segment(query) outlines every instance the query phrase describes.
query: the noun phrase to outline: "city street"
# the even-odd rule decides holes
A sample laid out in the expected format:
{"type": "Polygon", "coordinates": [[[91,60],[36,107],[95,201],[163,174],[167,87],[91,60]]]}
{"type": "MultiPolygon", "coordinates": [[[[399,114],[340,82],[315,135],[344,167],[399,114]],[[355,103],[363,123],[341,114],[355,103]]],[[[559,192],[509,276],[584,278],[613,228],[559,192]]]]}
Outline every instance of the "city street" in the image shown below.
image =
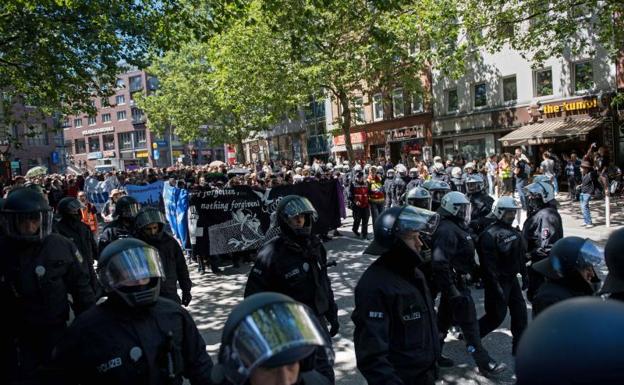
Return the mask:
{"type": "MultiPolygon", "coordinates": [[[[339,335],[333,339],[336,356],[335,372],[338,384],[353,385],[367,383],[357,370],[352,339],[353,327],[350,317],[353,307],[353,291],[361,274],[375,258],[361,253],[369,242],[355,239],[351,231],[352,218],[346,218],[340,231],[344,234],[325,244],[329,258],[337,260],[338,266],[330,268],[330,277],[338,306],[341,326],[339,335]]],[[[195,284],[190,310],[204,337],[210,354],[214,358],[218,350],[222,327],[232,307],[240,302],[250,265],[245,263],[238,269],[234,269],[230,266],[225,267],[225,275],[217,276],[210,273],[202,276],[196,273],[196,264],[190,267],[192,278],[195,284]]],[[[484,339],[484,345],[495,359],[505,362],[510,369],[496,379],[488,379],[480,375],[466,352],[464,343],[452,337],[448,338],[443,351],[456,362],[455,368],[441,370],[441,384],[513,384],[513,360],[511,354],[511,336],[509,328],[509,316],[503,325],[484,339]]],[[[621,206],[617,207],[612,203],[612,227],[608,230],[604,225],[604,214],[599,214],[604,204],[597,202],[592,205],[594,222],[597,226],[591,229],[583,229],[578,203],[561,199],[560,209],[564,223],[564,234],[586,237],[604,243],[610,231],[624,223],[621,206]]],[[[483,291],[474,289],[473,294],[479,315],[483,314],[483,291]]],[[[606,274],[602,268],[602,275],[606,274]]]]}

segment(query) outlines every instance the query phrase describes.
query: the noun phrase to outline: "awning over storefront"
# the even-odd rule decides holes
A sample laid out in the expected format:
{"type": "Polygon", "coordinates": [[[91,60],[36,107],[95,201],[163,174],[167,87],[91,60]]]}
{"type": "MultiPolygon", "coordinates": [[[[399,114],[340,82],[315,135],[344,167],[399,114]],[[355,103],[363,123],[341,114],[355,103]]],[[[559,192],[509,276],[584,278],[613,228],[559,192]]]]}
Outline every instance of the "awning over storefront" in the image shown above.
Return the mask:
{"type": "MultiPolygon", "coordinates": [[[[332,147],[331,150],[334,153],[345,152],[347,151],[346,146],[347,145],[336,145],[332,147]]],[[[354,151],[360,150],[364,150],[364,145],[362,144],[352,144],[352,147],[354,151]]]]}
{"type": "Polygon", "coordinates": [[[499,139],[504,147],[508,147],[524,145],[536,145],[553,143],[557,140],[569,138],[578,138],[584,136],[594,129],[600,126],[603,122],[602,118],[581,117],[583,118],[572,118],[548,120],[544,122],[524,125],[499,139]]]}

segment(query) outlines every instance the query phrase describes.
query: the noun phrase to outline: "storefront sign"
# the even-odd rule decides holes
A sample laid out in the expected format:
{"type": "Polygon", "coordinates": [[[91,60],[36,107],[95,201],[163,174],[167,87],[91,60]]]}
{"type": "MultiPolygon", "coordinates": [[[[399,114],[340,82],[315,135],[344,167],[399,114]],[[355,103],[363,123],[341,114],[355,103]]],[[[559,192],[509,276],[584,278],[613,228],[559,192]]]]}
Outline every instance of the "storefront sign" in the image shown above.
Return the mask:
{"type": "Polygon", "coordinates": [[[394,129],[386,131],[387,137],[387,141],[400,141],[413,139],[420,138],[424,138],[424,134],[425,130],[424,126],[420,125],[416,126],[394,129]]]}
{"type": "MultiPolygon", "coordinates": [[[[351,133],[350,135],[351,143],[354,144],[361,144],[366,142],[366,133],[364,132],[358,132],[356,133],[351,133]]],[[[340,146],[345,145],[345,135],[341,135],[333,137],[333,142],[334,146],[340,146]]]]}
{"type": "Polygon", "coordinates": [[[598,102],[597,97],[589,100],[581,100],[569,102],[563,102],[562,104],[552,105],[545,105],[543,111],[544,114],[557,114],[561,112],[576,111],[593,109],[598,107],[598,102]]]}
{"type": "Polygon", "coordinates": [[[86,136],[99,134],[103,133],[114,132],[114,127],[101,127],[103,128],[98,128],[86,130],[82,132],[83,136],[86,136]]]}
{"type": "Polygon", "coordinates": [[[116,152],[113,150],[103,151],[103,156],[106,158],[115,158],[116,156],[116,152]]]}
{"type": "Polygon", "coordinates": [[[534,145],[551,144],[556,142],[556,139],[554,138],[531,138],[533,139],[528,139],[528,144],[530,145],[534,145]]]}
{"type": "Polygon", "coordinates": [[[149,155],[148,151],[137,151],[135,155],[137,159],[138,158],[148,158],[149,156],[149,155]]]}
{"type": "Polygon", "coordinates": [[[101,152],[90,152],[92,153],[88,153],[87,159],[90,160],[100,159],[103,157],[103,153],[101,152]]]}
{"type": "Polygon", "coordinates": [[[157,144],[157,146],[162,147],[166,147],[168,146],[168,142],[165,140],[155,140],[157,141],[153,142],[157,144]]]}
{"type": "Polygon", "coordinates": [[[183,151],[179,150],[174,150],[173,149],[172,154],[174,158],[180,157],[183,153],[183,151]]]}

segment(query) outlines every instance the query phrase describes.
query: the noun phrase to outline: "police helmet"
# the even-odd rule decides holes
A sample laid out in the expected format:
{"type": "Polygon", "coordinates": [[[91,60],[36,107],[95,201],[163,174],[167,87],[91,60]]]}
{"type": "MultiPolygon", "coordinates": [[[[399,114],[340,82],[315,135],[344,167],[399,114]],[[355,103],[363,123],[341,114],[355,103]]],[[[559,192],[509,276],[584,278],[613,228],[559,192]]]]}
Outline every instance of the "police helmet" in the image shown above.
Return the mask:
{"type": "Polygon", "coordinates": [[[390,178],[394,177],[395,173],[395,170],[393,169],[388,169],[386,173],[386,176],[390,178]]]}
{"type": "Polygon", "coordinates": [[[469,173],[475,169],[475,163],[473,162],[468,162],[464,167],[464,172],[469,173]]]}
{"type": "Polygon", "coordinates": [[[22,187],[12,190],[9,194],[0,213],[3,218],[2,222],[9,237],[20,240],[29,241],[41,241],[52,232],[53,220],[53,212],[44,196],[36,190],[26,187],[22,187]]]}
{"type": "Polygon", "coordinates": [[[134,197],[130,196],[123,196],[116,201],[113,216],[114,219],[120,218],[134,220],[136,216],[139,212],[141,208],[140,204],[134,197]]]}
{"type": "Polygon", "coordinates": [[[376,255],[381,255],[392,249],[399,239],[400,235],[403,233],[416,231],[427,234],[432,234],[435,230],[439,222],[439,216],[437,213],[424,209],[411,206],[397,206],[385,210],[379,215],[374,224],[374,239],[364,252],[365,254],[376,255]]]}
{"type": "Polygon", "coordinates": [[[434,163],[432,167],[432,170],[434,173],[443,174],[445,173],[445,166],[441,163],[434,163]]]}
{"type": "Polygon", "coordinates": [[[118,297],[127,305],[134,308],[148,306],[154,304],[159,296],[161,279],[165,278],[158,250],[142,241],[134,238],[125,238],[114,241],[105,247],[98,260],[98,274],[99,280],[105,292],[118,297]]]}
{"type": "Polygon", "coordinates": [[[264,292],[249,296],[233,309],[224,325],[218,357],[218,362],[212,370],[212,381],[217,384],[227,382],[236,385],[246,384],[254,370],[260,367],[275,368],[299,362],[314,354],[317,349],[324,348],[332,366],[334,354],[327,336],[314,313],[306,306],[282,294],[271,292],[264,292]]]}
{"type": "MultiPolygon", "coordinates": [[[[593,268],[604,260],[604,250],[600,247],[592,240],[574,236],[569,236],[561,239],[554,243],[548,258],[542,260],[532,265],[533,269],[548,278],[553,279],[559,279],[570,276],[577,273],[586,268],[593,268]]],[[[600,282],[594,270],[594,282],[600,282]]]]}
{"type": "Polygon", "coordinates": [[[160,239],[162,236],[166,219],[161,211],[154,207],[145,207],[140,210],[135,219],[135,226],[137,230],[141,231],[143,236],[150,238],[156,239],[160,239]],[[148,225],[155,223],[159,225],[159,229],[157,234],[153,235],[149,235],[144,233],[144,228],[148,225]]]}
{"type": "Polygon", "coordinates": [[[451,177],[459,179],[462,175],[462,171],[460,167],[453,167],[451,170],[451,177]]]}
{"type": "Polygon", "coordinates": [[[409,176],[412,178],[417,178],[419,174],[418,169],[414,167],[411,167],[409,171],[409,176]]]}
{"type": "Polygon", "coordinates": [[[80,210],[84,207],[77,198],[69,197],[65,197],[58,202],[57,208],[57,212],[63,217],[68,218],[72,218],[80,220],[81,218],[81,212],[80,210]]]}
{"type": "Polygon", "coordinates": [[[535,208],[541,208],[547,203],[555,199],[555,194],[553,184],[542,181],[538,181],[528,185],[523,189],[529,203],[529,205],[535,208]]]}
{"type": "Polygon", "coordinates": [[[624,253],[622,252],[624,249],[624,228],[616,230],[609,236],[605,248],[605,261],[608,268],[608,273],[600,293],[620,293],[624,292],[624,253]]]}
{"type": "Polygon", "coordinates": [[[470,174],[465,178],[466,193],[471,194],[477,193],[483,191],[485,186],[485,182],[483,176],[479,174],[470,174]]]}
{"type": "Polygon", "coordinates": [[[315,208],[307,198],[296,195],[290,195],[282,198],[279,203],[276,209],[276,215],[279,226],[283,233],[295,236],[309,236],[312,231],[312,225],[318,218],[318,214],[315,208]],[[289,220],[298,215],[305,215],[305,222],[303,228],[293,227],[289,220]]]}
{"type": "Polygon", "coordinates": [[[517,211],[521,209],[521,207],[518,203],[513,197],[507,196],[500,197],[492,208],[491,216],[504,223],[511,225],[516,217],[517,211]]]}
{"type": "Polygon", "coordinates": [[[422,187],[430,192],[432,200],[432,207],[434,210],[438,208],[442,199],[442,197],[451,191],[451,187],[447,182],[436,180],[430,179],[423,183],[422,187]]]}
{"type": "Polygon", "coordinates": [[[398,173],[403,176],[407,174],[407,168],[403,164],[399,163],[395,168],[398,173]]]}
{"type": "Polygon", "coordinates": [[[621,326],[624,324],[624,306],[621,302],[591,297],[577,297],[560,302],[547,309],[531,323],[521,338],[517,352],[516,363],[517,385],[600,384],[610,385],[621,384],[624,377],[624,359],[621,351],[624,344],[624,332],[621,326]]]}
{"type": "Polygon", "coordinates": [[[453,191],[446,194],[442,199],[440,204],[440,208],[452,216],[461,220],[466,224],[470,223],[471,211],[471,206],[470,202],[464,194],[457,191],[453,191]]]}
{"type": "Polygon", "coordinates": [[[360,164],[356,164],[353,168],[354,173],[355,172],[360,171],[362,171],[362,166],[360,164]]]}
{"type": "Polygon", "coordinates": [[[431,210],[432,199],[429,191],[421,187],[417,187],[410,189],[407,193],[405,197],[407,204],[412,206],[422,208],[427,210],[431,210]]]}

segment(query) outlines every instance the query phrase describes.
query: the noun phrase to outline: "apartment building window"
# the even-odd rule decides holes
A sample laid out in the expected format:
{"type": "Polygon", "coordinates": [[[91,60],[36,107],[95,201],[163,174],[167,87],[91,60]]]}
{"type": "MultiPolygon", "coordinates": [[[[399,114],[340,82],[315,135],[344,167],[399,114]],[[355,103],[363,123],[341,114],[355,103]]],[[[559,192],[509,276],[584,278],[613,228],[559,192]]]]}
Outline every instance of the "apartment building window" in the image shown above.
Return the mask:
{"type": "Polygon", "coordinates": [[[111,115],[110,113],[106,113],[102,115],[102,122],[105,123],[111,122],[111,115]]]}
{"type": "Polygon", "coordinates": [[[74,127],[78,128],[81,127],[82,127],[82,119],[80,118],[76,118],[78,119],[74,119],[74,127]]]}
{"type": "Polygon", "coordinates": [[[101,100],[101,107],[104,108],[110,107],[109,97],[102,97],[101,100]]]}
{"type": "Polygon", "coordinates": [[[116,104],[119,105],[125,104],[125,95],[117,95],[116,98],[116,104]]]}
{"type": "Polygon", "coordinates": [[[88,117],[88,125],[95,125],[97,122],[96,116],[92,116],[88,117]]]}
{"type": "Polygon", "coordinates": [[[375,121],[383,120],[384,116],[384,112],[383,99],[382,94],[375,94],[373,97],[373,117],[375,121]]]}
{"type": "Polygon", "coordinates": [[[31,126],[25,131],[26,143],[27,145],[36,146],[48,145],[47,126],[48,125],[42,124],[43,125],[31,126]]]}
{"type": "Polygon", "coordinates": [[[534,93],[536,97],[552,95],[553,93],[552,72],[551,68],[534,71],[534,81],[535,91],[534,93]]]}
{"type": "Polygon", "coordinates": [[[76,154],[81,154],[86,152],[86,142],[84,138],[82,139],[76,139],[75,142],[75,150],[76,154]]]}
{"type": "Polygon", "coordinates": [[[89,150],[89,152],[95,152],[100,151],[100,140],[99,136],[95,135],[97,136],[92,136],[88,138],[89,150]]]}
{"type": "Polygon", "coordinates": [[[71,127],[71,123],[69,119],[67,118],[66,117],[63,121],[62,126],[62,128],[69,128],[71,127]]]}
{"type": "Polygon", "coordinates": [[[574,63],[574,88],[575,92],[590,90],[594,88],[593,66],[591,61],[584,61],[586,62],[574,63]]]}
{"type": "Polygon", "coordinates": [[[126,111],[124,110],[120,111],[118,111],[117,114],[117,120],[125,120],[126,118],[126,111]]]}
{"type": "Polygon", "coordinates": [[[447,112],[453,112],[458,110],[458,95],[456,87],[455,89],[451,89],[447,90],[446,94],[447,98],[447,112]]]}
{"type": "Polygon", "coordinates": [[[517,100],[517,85],[516,76],[514,75],[503,78],[503,98],[504,102],[509,102],[517,100]]]}
{"type": "Polygon", "coordinates": [[[411,114],[420,113],[424,111],[423,99],[421,94],[419,93],[414,92],[411,96],[411,114]]]}
{"type": "Polygon", "coordinates": [[[103,142],[103,146],[104,150],[114,150],[115,148],[115,143],[114,134],[107,134],[102,136],[103,142]]]}
{"type": "Polygon", "coordinates": [[[487,87],[485,83],[478,83],[480,84],[475,84],[473,89],[474,91],[474,106],[475,108],[487,106],[487,87]]]}
{"type": "Polygon", "coordinates": [[[133,148],[132,141],[132,133],[130,132],[125,132],[123,133],[119,133],[118,136],[119,149],[122,150],[127,149],[131,149],[133,148]]]}
{"type": "Polygon", "coordinates": [[[125,83],[123,79],[119,78],[116,81],[116,87],[117,89],[121,89],[125,88],[125,83]]]}
{"type": "Polygon", "coordinates": [[[139,74],[138,76],[134,76],[129,78],[130,90],[130,92],[140,91],[143,87],[142,80],[142,78],[139,74]]]}
{"type": "Polygon", "coordinates": [[[132,119],[133,123],[142,123],[144,120],[144,116],[143,111],[137,108],[133,108],[131,109],[132,119]]]}
{"type": "Polygon", "coordinates": [[[147,144],[146,135],[146,131],[144,130],[139,130],[135,131],[135,148],[146,148],[147,144]]]}
{"type": "Polygon", "coordinates": [[[69,140],[67,141],[65,141],[64,146],[65,150],[68,155],[70,155],[74,153],[73,148],[73,141],[69,140]]]}
{"type": "Polygon", "coordinates": [[[396,117],[400,117],[404,116],[404,103],[403,90],[401,89],[395,89],[392,94],[393,116],[396,117]]]}
{"type": "Polygon", "coordinates": [[[153,76],[148,76],[147,81],[147,86],[150,91],[154,91],[158,89],[159,83],[157,78],[153,76]]]}
{"type": "Polygon", "coordinates": [[[361,97],[356,97],[354,100],[354,113],[356,124],[362,124],[366,122],[365,120],[364,105],[363,97],[359,96],[361,97]]]}

